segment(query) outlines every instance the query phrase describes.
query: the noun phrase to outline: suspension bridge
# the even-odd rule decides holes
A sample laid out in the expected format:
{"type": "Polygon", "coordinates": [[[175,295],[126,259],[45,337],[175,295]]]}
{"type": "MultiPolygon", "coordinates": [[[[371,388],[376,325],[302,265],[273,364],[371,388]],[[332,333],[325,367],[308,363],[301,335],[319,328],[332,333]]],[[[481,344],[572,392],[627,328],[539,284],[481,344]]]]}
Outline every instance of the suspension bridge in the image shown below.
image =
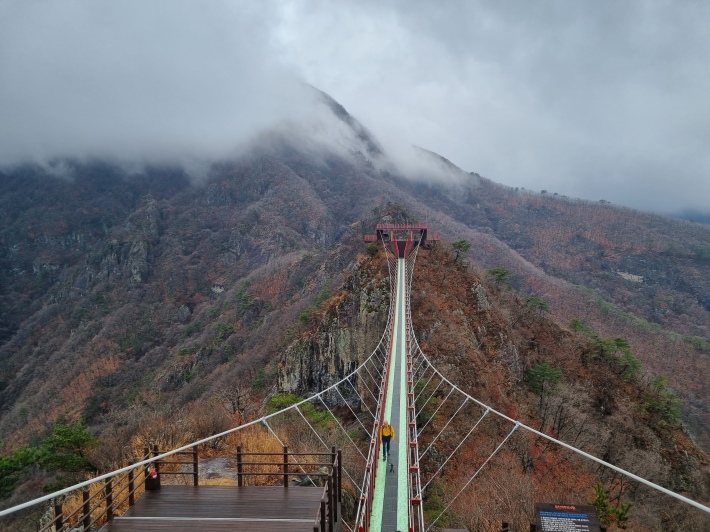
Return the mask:
{"type": "Polygon", "coordinates": [[[438,240],[438,235],[428,235],[426,224],[378,224],[375,235],[365,235],[365,241],[381,243],[387,256],[391,301],[386,328],[376,348],[352,373],[308,398],[253,421],[168,452],[146,447],[140,460],[125,467],[0,512],[0,522],[40,504],[51,509],[39,530],[103,530],[110,532],[137,530],[187,530],[394,531],[424,532],[441,529],[451,507],[504,448],[516,431],[525,431],[636,482],[678,500],[710,516],[710,508],[602,460],[500,412],[465,392],[441,373],[421,350],[413,331],[410,309],[410,288],[418,250],[429,240],[438,240]],[[198,446],[233,434],[258,429],[279,443],[280,452],[251,452],[239,446],[236,453],[237,486],[200,485],[198,446]],[[423,510],[429,492],[473,435],[485,426],[487,435],[496,435],[479,451],[480,459],[467,463],[465,481],[447,491],[445,500],[432,513],[423,510]],[[380,431],[384,421],[389,421],[395,432],[389,455],[384,459],[380,431]],[[456,442],[444,436],[455,419],[457,423],[456,442]],[[325,425],[316,419],[313,412],[326,412],[329,420],[325,425]],[[165,479],[175,474],[185,481],[168,484],[165,479]],[[355,494],[346,504],[343,492],[355,494]]]}

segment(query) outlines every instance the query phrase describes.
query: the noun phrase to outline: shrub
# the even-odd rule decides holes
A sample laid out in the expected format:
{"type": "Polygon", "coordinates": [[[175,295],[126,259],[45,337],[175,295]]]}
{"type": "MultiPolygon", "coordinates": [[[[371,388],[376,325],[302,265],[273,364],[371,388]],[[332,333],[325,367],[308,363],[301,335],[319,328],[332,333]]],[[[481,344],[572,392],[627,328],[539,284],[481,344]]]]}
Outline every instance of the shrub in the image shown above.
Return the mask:
{"type": "Polygon", "coordinates": [[[533,391],[539,396],[550,395],[554,392],[556,386],[562,379],[562,372],[554,368],[544,361],[535,364],[527,374],[530,385],[533,391]]]}
{"type": "Polygon", "coordinates": [[[265,406],[268,413],[273,413],[284,409],[305,399],[303,397],[296,394],[285,393],[281,392],[273,395],[267,402],[265,406]]]}
{"type": "Polygon", "coordinates": [[[330,298],[331,294],[328,283],[326,283],[322,289],[313,301],[311,305],[302,310],[299,315],[299,321],[305,325],[309,320],[312,313],[324,302],[330,298]]]}
{"type": "Polygon", "coordinates": [[[234,325],[226,323],[220,323],[215,326],[216,332],[217,330],[216,340],[220,341],[225,339],[234,333],[234,325]]]}
{"type": "Polygon", "coordinates": [[[642,362],[632,354],[630,350],[625,350],[622,354],[620,362],[622,366],[622,377],[626,380],[632,380],[636,378],[640,375],[642,368],[642,362]]]}
{"type": "Polygon", "coordinates": [[[498,267],[487,270],[495,279],[497,285],[503,285],[510,288],[510,282],[511,272],[503,267],[498,267]]]}
{"type": "Polygon", "coordinates": [[[470,249],[472,245],[471,243],[465,240],[460,240],[452,243],[452,247],[455,253],[455,259],[457,262],[461,262],[470,249]]]}
{"type": "Polygon", "coordinates": [[[600,520],[603,524],[608,525],[615,523],[619,529],[627,529],[628,513],[633,503],[624,504],[620,502],[617,506],[613,504],[609,501],[607,492],[603,488],[602,484],[597,482],[593,487],[595,496],[591,503],[596,508],[600,520]]]}
{"type": "Polygon", "coordinates": [[[549,312],[549,304],[542,299],[536,296],[531,296],[526,299],[527,306],[530,310],[542,312],[549,312]]]}
{"type": "Polygon", "coordinates": [[[312,311],[312,307],[306,307],[308,308],[302,310],[299,314],[299,321],[304,325],[308,323],[309,318],[312,311]]]}
{"type": "Polygon", "coordinates": [[[189,346],[182,346],[178,348],[178,355],[181,356],[185,356],[194,354],[197,350],[197,347],[193,345],[189,346]]]}
{"type": "Polygon", "coordinates": [[[196,322],[186,325],[182,333],[182,338],[186,338],[202,331],[205,325],[200,321],[196,321],[196,322]]]}
{"type": "Polygon", "coordinates": [[[304,415],[315,428],[323,431],[334,425],[335,419],[329,410],[316,408],[312,402],[307,402],[300,406],[299,408],[304,415]]]}
{"type": "MultiPolygon", "coordinates": [[[[92,469],[86,453],[97,444],[96,438],[89,432],[84,424],[80,422],[68,424],[63,416],[59,416],[56,422],[51,435],[42,441],[34,445],[25,445],[16,449],[8,455],[0,455],[0,497],[7,497],[11,495],[20,479],[38,468],[50,472],[71,472],[86,471],[92,469]]],[[[52,484],[51,488],[59,489],[71,481],[62,477],[57,477],[61,482],[52,484]]]]}
{"type": "Polygon", "coordinates": [[[652,383],[653,391],[644,394],[642,407],[648,413],[659,418],[659,424],[674,427],[679,425],[681,417],[681,408],[682,402],[677,395],[667,388],[667,377],[660,375],[652,383]]]}
{"type": "Polygon", "coordinates": [[[636,378],[641,374],[642,364],[632,353],[627,339],[621,337],[603,338],[592,333],[592,347],[596,352],[598,358],[617,367],[620,375],[626,380],[631,380],[636,378]]]}
{"type": "Polygon", "coordinates": [[[265,368],[262,368],[258,370],[256,378],[252,384],[252,388],[263,388],[272,382],[274,378],[274,374],[267,372],[265,368]]]}
{"type": "Polygon", "coordinates": [[[590,334],[590,329],[581,321],[577,319],[575,319],[570,322],[569,327],[572,331],[588,334],[590,334]]]}
{"type": "Polygon", "coordinates": [[[97,440],[87,429],[83,423],[67,424],[64,418],[60,416],[55,425],[53,434],[42,442],[40,462],[43,467],[48,470],[55,469],[71,472],[86,470],[90,465],[86,455],[87,451],[96,444],[97,440]]]}

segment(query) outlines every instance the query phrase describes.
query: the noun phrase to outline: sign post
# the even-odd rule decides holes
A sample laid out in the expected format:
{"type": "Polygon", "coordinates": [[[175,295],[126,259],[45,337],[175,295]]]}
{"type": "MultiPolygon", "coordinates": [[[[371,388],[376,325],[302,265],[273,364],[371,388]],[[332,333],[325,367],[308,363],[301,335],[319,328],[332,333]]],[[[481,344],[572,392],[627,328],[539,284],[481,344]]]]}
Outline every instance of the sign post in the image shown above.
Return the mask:
{"type": "Polygon", "coordinates": [[[541,503],[535,503],[536,532],[602,532],[595,506],[571,504],[541,503]]]}

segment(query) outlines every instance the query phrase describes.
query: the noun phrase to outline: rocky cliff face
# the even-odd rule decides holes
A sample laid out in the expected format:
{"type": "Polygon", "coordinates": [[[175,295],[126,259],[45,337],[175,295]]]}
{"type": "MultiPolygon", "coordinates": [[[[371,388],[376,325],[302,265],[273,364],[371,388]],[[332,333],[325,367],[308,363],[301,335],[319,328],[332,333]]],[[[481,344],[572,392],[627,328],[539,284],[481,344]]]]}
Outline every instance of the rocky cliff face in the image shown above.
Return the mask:
{"type": "Polygon", "coordinates": [[[326,388],[357,368],[375,349],[383,334],[386,326],[390,300],[389,278],[382,271],[382,257],[375,258],[362,255],[345,281],[342,291],[324,304],[328,309],[322,311],[318,310],[311,313],[310,318],[316,326],[308,333],[291,344],[285,353],[278,372],[278,387],[282,391],[307,395],[326,388]]]}

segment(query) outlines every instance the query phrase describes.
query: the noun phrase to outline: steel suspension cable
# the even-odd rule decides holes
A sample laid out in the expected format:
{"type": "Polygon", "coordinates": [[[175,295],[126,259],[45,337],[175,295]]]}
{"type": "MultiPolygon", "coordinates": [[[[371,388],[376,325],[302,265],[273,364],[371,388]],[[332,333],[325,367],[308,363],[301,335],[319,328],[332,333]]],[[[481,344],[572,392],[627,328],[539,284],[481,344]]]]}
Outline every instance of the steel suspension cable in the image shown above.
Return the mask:
{"type": "MultiPolygon", "coordinates": [[[[423,358],[418,364],[414,372],[415,375],[418,374],[418,373],[420,369],[426,362],[423,358]]],[[[423,370],[426,371],[426,370],[427,369],[423,370]]]]}
{"type": "Polygon", "coordinates": [[[489,408],[492,413],[499,417],[517,425],[525,430],[565,448],[577,454],[615,471],[646,486],[661,492],[696,508],[706,513],[710,514],[710,507],[704,505],[652,482],[612,464],[596,457],[561,440],[555,438],[526,425],[496,410],[471,396],[452,383],[432,365],[432,367],[442,379],[462,393],[475,403],[484,408],[489,408]]]}
{"type": "MultiPolygon", "coordinates": [[[[441,385],[444,381],[443,380],[439,380],[439,382],[432,393],[431,393],[427,399],[424,403],[422,408],[423,408],[430,403],[429,402],[433,397],[436,393],[441,385]]],[[[421,393],[420,391],[420,397],[423,392],[424,391],[423,389],[421,393]]],[[[436,373],[433,374],[436,375],[436,373]]],[[[418,396],[417,399],[418,401],[418,396]]]]}
{"type": "Polygon", "coordinates": [[[367,410],[370,415],[370,416],[375,417],[374,415],[365,402],[362,397],[352,383],[348,377],[347,381],[358,396],[360,400],[360,402],[367,410]]]}
{"type": "Polygon", "coordinates": [[[418,430],[417,434],[419,437],[424,430],[432,420],[454,391],[455,389],[453,386],[452,388],[447,395],[443,401],[439,404],[437,408],[432,415],[427,421],[422,428],[418,430]]]}
{"type": "MultiPolygon", "coordinates": [[[[263,423],[271,433],[279,442],[284,449],[287,447],[274,431],[265,419],[263,423]]],[[[306,475],[308,479],[314,487],[317,487],[314,481],[301,465],[297,463],[302,472],[306,475]]]]}
{"type": "MultiPolygon", "coordinates": [[[[378,390],[377,390],[379,393],[379,386],[376,381],[376,380],[371,373],[367,367],[367,366],[364,365],[360,367],[363,367],[368,374],[373,383],[378,387],[378,390]]],[[[381,376],[380,377],[381,379],[381,376]]]]}
{"type": "Polygon", "coordinates": [[[341,398],[345,404],[357,421],[366,432],[367,433],[369,438],[373,438],[371,434],[358,417],[352,409],[347,401],[340,392],[338,388],[335,388],[335,390],[341,398]]]}
{"type": "MultiPolygon", "coordinates": [[[[325,448],[329,450],[329,447],[323,440],[315,429],[305,416],[299,407],[297,407],[296,410],[300,415],[312,431],[316,437],[325,448]]],[[[354,486],[355,483],[344,464],[342,464],[342,469],[353,484],[354,486]]]]}
{"type": "Polygon", "coordinates": [[[318,397],[318,398],[324,406],[333,416],[336,422],[346,436],[351,442],[355,448],[364,460],[366,460],[365,456],[355,442],[350,436],[338,419],[332,412],[327,405],[323,400],[322,397],[318,397]]]}
{"type": "Polygon", "coordinates": [[[476,477],[485,466],[502,447],[508,440],[519,426],[517,422],[505,438],[489,456],[474,474],[449,503],[429,526],[426,530],[429,531],[438,520],[448,509],[458,497],[476,477]]]}
{"type": "Polygon", "coordinates": [[[415,402],[419,400],[419,399],[430,383],[432,379],[436,374],[432,372],[431,376],[429,378],[415,398],[415,402]]]}
{"type": "Polygon", "coordinates": [[[444,426],[439,432],[432,442],[428,445],[424,452],[419,456],[419,459],[423,458],[429,450],[443,433],[459,412],[465,405],[469,400],[467,397],[464,397],[464,400],[454,414],[450,416],[448,420],[444,426]]]}
{"type": "Polygon", "coordinates": [[[469,431],[466,435],[459,443],[455,449],[451,452],[444,462],[429,480],[425,484],[422,488],[422,492],[432,482],[458,450],[473,432],[483,420],[487,415],[490,411],[490,409],[486,409],[483,414],[476,423],[469,431]]]}
{"type": "MultiPolygon", "coordinates": [[[[377,395],[373,393],[367,384],[364,378],[360,378],[358,381],[367,391],[369,393],[371,398],[376,402],[377,402],[377,395]]],[[[358,393],[360,399],[363,404],[365,403],[363,395],[356,391],[356,393],[358,393]]],[[[347,380],[349,384],[355,388],[349,377],[347,380]]]]}

